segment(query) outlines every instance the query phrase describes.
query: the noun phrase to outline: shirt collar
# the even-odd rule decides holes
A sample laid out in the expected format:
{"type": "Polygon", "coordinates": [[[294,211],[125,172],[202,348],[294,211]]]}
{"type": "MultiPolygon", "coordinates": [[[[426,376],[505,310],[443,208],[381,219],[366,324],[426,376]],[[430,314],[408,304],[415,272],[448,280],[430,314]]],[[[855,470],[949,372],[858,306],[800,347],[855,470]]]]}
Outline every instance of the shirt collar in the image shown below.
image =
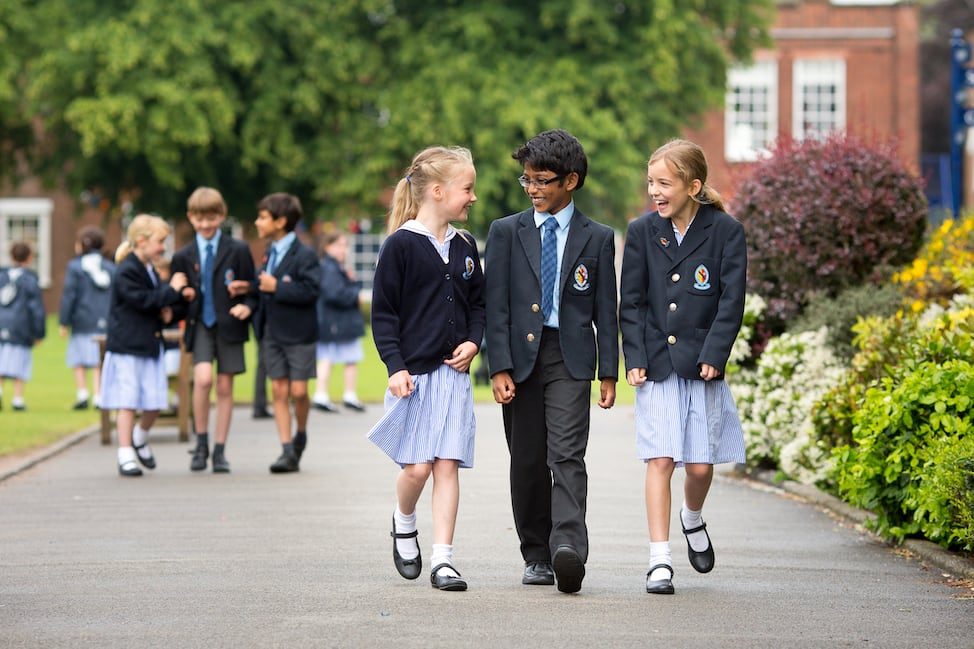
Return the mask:
{"type": "Polygon", "coordinates": [[[279,240],[274,242],[272,246],[277,252],[277,263],[279,264],[283,256],[288,250],[297,237],[296,232],[292,231],[279,240]]]}
{"type": "Polygon", "coordinates": [[[573,216],[575,210],[573,200],[568,205],[553,215],[547,212],[534,212],[534,219],[536,227],[540,228],[549,216],[554,216],[558,223],[559,231],[567,228],[573,216]]]}
{"type": "MultiPolygon", "coordinates": [[[[405,230],[430,237],[436,240],[435,236],[429,228],[424,224],[418,221],[414,218],[406,221],[401,225],[399,229],[405,230]]],[[[457,231],[451,224],[448,224],[446,234],[444,238],[444,243],[449,241],[456,235],[457,231]]]]}
{"type": "Polygon", "coordinates": [[[200,235],[196,233],[196,240],[198,247],[200,251],[205,251],[206,245],[212,243],[214,248],[214,252],[218,248],[221,235],[220,229],[219,231],[218,229],[211,239],[205,239],[200,235]]]}

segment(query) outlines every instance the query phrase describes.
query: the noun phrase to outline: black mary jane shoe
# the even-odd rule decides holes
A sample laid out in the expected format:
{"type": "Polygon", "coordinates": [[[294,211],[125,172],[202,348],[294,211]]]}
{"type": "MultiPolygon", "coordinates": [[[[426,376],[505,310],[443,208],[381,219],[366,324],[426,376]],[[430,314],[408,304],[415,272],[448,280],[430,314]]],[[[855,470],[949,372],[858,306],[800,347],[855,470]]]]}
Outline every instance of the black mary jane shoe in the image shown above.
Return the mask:
{"type": "Polygon", "coordinates": [[[152,452],[147,443],[142,445],[133,445],[138,461],[144,466],[149,469],[153,469],[156,468],[156,461],[152,452]],[[144,448],[148,453],[147,457],[143,457],[141,452],[144,448]]]}
{"type": "MultiPolygon", "coordinates": [[[[394,563],[397,570],[402,577],[408,580],[414,580],[418,578],[422,570],[422,562],[421,553],[412,559],[404,559],[399,552],[396,543],[396,539],[416,538],[418,535],[418,529],[408,533],[397,533],[395,526],[395,516],[393,516],[392,531],[390,535],[393,539],[393,553],[394,563]]],[[[419,551],[418,542],[417,543],[417,551],[419,551]]]]}
{"type": "Polygon", "coordinates": [[[442,563],[435,566],[431,573],[431,586],[436,589],[444,591],[463,591],[467,590],[467,583],[459,575],[461,574],[451,565],[446,563],[442,563]],[[449,568],[455,572],[458,576],[446,575],[438,575],[439,571],[444,568],[449,568]]]}
{"type": "Polygon", "coordinates": [[[666,564],[658,564],[651,567],[647,575],[646,588],[646,592],[652,594],[675,594],[675,589],[672,582],[673,572],[672,567],[666,564]],[[657,580],[650,580],[650,576],[655,570],[660,568],[664,568],[668,570],[670,574],[669,578],[657,580]]]}
{"type": "Polygon", "coordinates": [[[120,475],[128,477],[143,476],[143,471],[139,467],[135,460],[129,460],[119,464],[118,469],[120,475]]]}
{"type": "MultiPolygon", "coordinates": [[[[687,538],[688,555],[691,566],[699,573],[708,573],[714,568],[715,562],[715,556],[712,544],[709,535],[706,531],[707,523],[702,523],[701,525],[690,529],[683,528],[683,532],[685,536],[698,532],[703,531],[707,538],[708,544],[706,549],[702,551],[695,551],[689,542],[689,538],[687,538]]],[[[681,516],[681,527],[683,526],[681,516]]]]}

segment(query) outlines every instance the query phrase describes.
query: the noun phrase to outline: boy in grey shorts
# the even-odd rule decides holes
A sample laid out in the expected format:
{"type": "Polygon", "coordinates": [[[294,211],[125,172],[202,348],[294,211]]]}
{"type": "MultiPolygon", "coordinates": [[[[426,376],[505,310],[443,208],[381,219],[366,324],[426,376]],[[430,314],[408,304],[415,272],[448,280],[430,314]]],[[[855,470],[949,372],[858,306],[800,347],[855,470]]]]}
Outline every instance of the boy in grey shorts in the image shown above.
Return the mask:
{"type": "Polygon", "coordinates": [[[245,372],[244,345],[249,336],[248,327],[250,318],[257,305],[257,296],[252,294],[231,296],[229,286],[233,280],[252,282],[256,275],[249,246],[219,231],[227,213],[227,206],[218,190],[201,186],[189,196],[187,216],[197,234],[192,241],[175,253],[172,262],[172,272],[184,272],[197,297],[185,307],[185,325],[184,338],[187,349],[192,351],[194,364],[193,411],[197,442],[189,468],[194,471],[205,470],[209,456],[208,429],[211,389],[214,383],[214,362],[217,368],[216,385],[216,423],[212,462],[214,473],[227,473],[231,470],[225,452],[233,405],[233,376],[245,372]]]}
{"type": "Polygon", "coordinates": [[[294,231],[303,214],[299,199],[291,194],[275,193],[267,196],[258,203],[258,215],[255,223],[259,235],[270,243],[257,282],[260,298],[259,308],[255,320],[255,329],[261,342],[261,355],[271,382],[274,416],[282,446],[282,454],[269,468],[273,474],[299,471],[299,461],[307,443],[307,423],[310,407],[308,380],[315,377],[316,347],[318,332],[316,304],[320,289],[320,268],[316,254],[298,240],[294,231]],[[292,439],[289,399],[294,401],[296,432],[292,439]]]}

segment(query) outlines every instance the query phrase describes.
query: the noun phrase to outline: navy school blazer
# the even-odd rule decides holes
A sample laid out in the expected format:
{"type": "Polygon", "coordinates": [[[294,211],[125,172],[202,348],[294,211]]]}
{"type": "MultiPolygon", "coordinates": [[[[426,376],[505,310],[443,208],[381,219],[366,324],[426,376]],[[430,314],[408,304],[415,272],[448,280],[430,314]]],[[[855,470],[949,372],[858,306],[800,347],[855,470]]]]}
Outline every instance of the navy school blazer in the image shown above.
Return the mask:
{"type": "Polygon", "coordinates": [[[723,372],[743,319],[747,257],[744,228],[736,219],[712,206],[701,205],[681,245],[677,245],[671,221],[654,212],[641,216],[629,225],[624,252],[620,288],[620,320],[626,369],[646,368],[648,380],[663,380],[673,371],[683,378],[699,379],[699,364],[706,363],[723,372]]]}
{"type": "MultiPolygon", "coordinates": [[[[237,304],[246,304],[253,314],[257,309],[258,295],[250,293],[233,298],[229,296],[227,285],[234,280],[254,281],[255,275],[254,263],[248,245],[223,233],[220,237],[219,244],[214,252],[214,267],[212,292],[217,319],[215,329],[217,337],[229,343],[244,343],[249,337],[249,320],[240,320],[229,314],[229,310],[237,304]]],[[[197,321],[202,315],[202,294],[200,288],[202,264],[195,236],[190,242],[174,254],[172,261],[172,272],[185,272],[189,285],[195,289],[196,298],[177,311],[178,319],[186,319],[184,334],[186,348],[192,351],[197,321]]]]}
{"type": "MultiPolygon", "coordinates": [[[[261,340],[269,334],[269,338],[281,344],[304,344],[318,342],[318,327],[316,303],[320,292],[321,271],[317,255],[309,248],[296,239],[278,262],[272,274],[278,279],[275,293],[260,292],[259,308],[254,318],[255,335],[261,340]]],[[[266,253],[261,264],[262,270],[266,268],[268,256],[266,253]]]]}
{"type": "Polygon", "coordinates": [[[158,285],[154,284],[145,266],[134,253],[130,253],[118,265],[113,283],[108,323],[106,348],[109,352],[155,358],[160,354],[161,350],[163,324],[160,313],[163,307],[177,305],[183,298],[165,282],[158,280],[158,285]]]}
{"type": "Polygon", "coordinates": [[[10,300],[6,305],[0,305],[0,342],[27,347],[33,346],[35,342],[44,338],[46,334],[46,319],[39,279],[32,269],[24,269],[15,282],[11,282],[9,273],[10,269],[0,269],[0,297],[3,301],[10,300]]]}
{"type": "MultiPolygon", "coordinates": [[[[576,207],[569,228],[560,274],[559,337],[562,354],[569,373],[575,380],[617,379],[619,354],[614,237],[613,230],[588,218],[576,207]]],[[[493,221],[489,231],[485,255],[487,318],[486,338],[488,363],[491,375],[504,371],[510,372],[515,383],[525,382],[536,364],[543,325],[540,273],[541,239],[539,229],[534,222],[532,209],[493,221]]]]}

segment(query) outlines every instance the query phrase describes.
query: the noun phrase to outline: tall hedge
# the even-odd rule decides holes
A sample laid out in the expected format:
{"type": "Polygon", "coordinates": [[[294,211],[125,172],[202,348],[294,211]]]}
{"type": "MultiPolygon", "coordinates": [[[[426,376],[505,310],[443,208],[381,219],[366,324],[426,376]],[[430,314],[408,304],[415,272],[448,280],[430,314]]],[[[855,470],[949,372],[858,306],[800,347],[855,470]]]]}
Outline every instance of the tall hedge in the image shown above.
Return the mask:
{"type": "Polygon", "coordinates": [[[910,262],[922,243],[928,208],[920,180],[902,165],[890,144],[871,144],[847,135],[834,135],[824,140],[781,141],[766,160],[757,163],[733,200],[731,210],[744,224],[748,234],[749,266],[748,290],[764,297],[768,303],[767,317],[780,326],[803,309],[811,294],[837,295],[841,289],[890,274],[890,267],[910,262]]]}

